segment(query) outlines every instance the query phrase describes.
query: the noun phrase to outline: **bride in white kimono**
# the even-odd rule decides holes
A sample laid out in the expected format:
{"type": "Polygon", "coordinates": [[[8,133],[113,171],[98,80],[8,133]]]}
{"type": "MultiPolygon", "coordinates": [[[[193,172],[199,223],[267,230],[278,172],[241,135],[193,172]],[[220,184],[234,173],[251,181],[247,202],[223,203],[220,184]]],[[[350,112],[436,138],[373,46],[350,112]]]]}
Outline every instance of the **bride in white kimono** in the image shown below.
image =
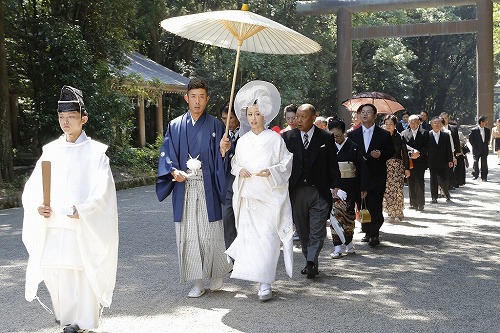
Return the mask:
{"type": "Polygon", "coordinates": [[[273,84],[263,81],[252,81],[241,88],[235,99],[235,112],[240,122],[240,132],[246,132],[239,140],[232,162],[232,174],[235,175],[233,202],[237,232],[237,237],[225,253],[235,260],[231,277],[260,283],[258,294],[259,300],[264,301],[272,298],[271,284],[275,281],[277,263],[280,255],[280,244],[283,243],[284,261],[287,274],[291,277],[293,264],[293,237],[292,214],[287,183],[291,173],[293,155],[288,151],[284,142],[280,135],[266,128],[279,111],[281,101],[279,93],[273,84]]]}

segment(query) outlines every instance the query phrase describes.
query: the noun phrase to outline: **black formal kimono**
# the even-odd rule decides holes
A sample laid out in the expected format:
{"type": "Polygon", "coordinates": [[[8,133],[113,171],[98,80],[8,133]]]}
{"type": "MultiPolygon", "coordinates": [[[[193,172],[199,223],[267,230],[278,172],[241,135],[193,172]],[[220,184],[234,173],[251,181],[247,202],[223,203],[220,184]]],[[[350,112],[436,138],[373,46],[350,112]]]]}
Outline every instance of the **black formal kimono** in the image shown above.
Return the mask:
{"type": "MultiPolygon", "coordinates": [[[[355,203],[360,201],[360,194],[362,190],[366,190],[367,184],[365,164],[363,160],[362,152],[358,148],[357,144],[348,138],[346,138],[345,142],[337,153],[337,158],[341,175],[339,182],[339,188],[347,193],[347,198],[344,205],[337,203],[334,204],[335,216],[342,226],[344,230],[345,242],[346,245],[352,241],[355,225],[355,203]]],[[[341,245],[342,242],[332,226],[331,226],[333,245],[341,245]]]]}

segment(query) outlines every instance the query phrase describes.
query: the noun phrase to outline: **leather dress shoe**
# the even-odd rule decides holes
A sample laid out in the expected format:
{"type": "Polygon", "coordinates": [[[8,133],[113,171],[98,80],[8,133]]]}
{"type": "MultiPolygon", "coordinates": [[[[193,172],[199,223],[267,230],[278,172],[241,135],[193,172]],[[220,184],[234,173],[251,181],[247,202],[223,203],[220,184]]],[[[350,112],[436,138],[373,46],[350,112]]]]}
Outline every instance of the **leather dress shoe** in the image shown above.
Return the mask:
{"type": "Polygon", "coordinates": [[[472,179],[474,180],[478,179],[478,176],[473,176],[472,179]]]}
{"type": "Polygon", "coordinates": [[[307,264],[301,271],[301,274],[305,275],[306,273],[307,275],[307,266],[308,268],[307,264]]]}
{"type": "Polygon", "coordinates": [[[370,238],[366,235],[361,239],[361,242],[368,242],[370,238]]]}
{"type": "Polygon", "coordinates": [[[431,204],[437,204],[437,199],[432,199],[431,202],[431,204]]]}
{"type": "Polygon", "coordinates": [[[308,262],[306,268],[306,277],[309,279],[313,278],[318,275],[319,275],[319,272],[317,267],[314,263],[310,262],[308,262]]]}
{"type": "Polygon", "coordinates": [[[378,246],[380,244],[379,237],[371,237],[368,243],[369,246],[374,247],[378,246]]]}
{"type": "Polygon", "coordinates": [[[418,211],[423,211],[424,210],[424,206],[420,206],[415,209],[418,211]]]}

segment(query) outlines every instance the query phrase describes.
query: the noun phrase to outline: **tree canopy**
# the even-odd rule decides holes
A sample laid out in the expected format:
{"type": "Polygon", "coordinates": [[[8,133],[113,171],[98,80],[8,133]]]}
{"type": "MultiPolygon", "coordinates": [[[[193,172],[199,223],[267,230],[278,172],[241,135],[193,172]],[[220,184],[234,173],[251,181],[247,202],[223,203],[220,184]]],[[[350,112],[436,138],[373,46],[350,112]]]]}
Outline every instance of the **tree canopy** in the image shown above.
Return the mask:
{"type": "MultiPolygon", "coordinates": [[[[168,0],[28,1],[1,0],[4,29],[5,53],[0,46],[0,57],[5,60],[7,75],[2,75],[2,87],[9,87],[11,93],[19,97],[18,130],[20,145],[13,150],[15,154],[40,152],[41,146],[60,134],[55,111],[60,89],[64,85],[72,85],[81,89],[90,113],[89,132],[96,138],[112,146],[112,152],[129,149],[132,143],[131,137],[134,129],[134,105],[130,92],[118,88],[120,80],[117,70],[124,66],[124,54],[136,50],[165,66],[188,76],[199,76],[207,79],[212,99],[209,111],[217,115],[218,107],[229,97],[236,51],[208,46],[184,39],[164,31],[159,24],[164,18],[214,10],[239,9],[242,3],[224,0],[168,0]]],[[[427,111],[432,115],[446,111],[462,123],[473,123],[476,109],[475,34],[360,40],[353,42],[353,94],[363,91],[382,91],[393,95],[412,112],[427,111]]],[[[250,3],[250,10],[287,26],[322,44],[322,52],[301,56],[278,56],[242,52],[237,77],[236,90],[250,80],[258,79],[273,82],[282,93],[282,104],[309,102],[314,104],[323,116],[336,115],[336,15],[298,17],[295,11],[295,0],[255,0],[250,3]]],[[[475,17],[475,6],[450,7],[353,14],[353,25],[364,26],[471,19],[475,17]]],[[[165,122],[185,111],[185,104],[179,96],[166,94],[164,98],[165,122]]],[[[494,46],[495,66],[500,62],[500,5],[494,4],[494,46]]],[[[4,138],[7,130],[2,126],[2,147],[11,150],[4,138]]],[[[3,115],[6,108],[4,100],[0,99],[3,115]]],[[[280,117],[275,122],[283,125],[284,120],[280,117]]],[[[495,79],[500,75],[496,66],[495,79]]],[[[10,177],[2,171],[3,178],[10,177]]]]}

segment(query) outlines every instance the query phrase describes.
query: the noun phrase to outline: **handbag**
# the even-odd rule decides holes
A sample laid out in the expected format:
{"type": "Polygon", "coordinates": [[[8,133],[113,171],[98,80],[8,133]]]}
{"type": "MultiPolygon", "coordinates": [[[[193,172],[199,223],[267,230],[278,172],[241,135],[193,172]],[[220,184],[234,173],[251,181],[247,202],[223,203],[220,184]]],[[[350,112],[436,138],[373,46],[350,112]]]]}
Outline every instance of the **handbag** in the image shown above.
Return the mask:
{"type": "Polygon", "coordinates": [[[370,223],[371,221],[371,215],[369,211],[366,206],[366,203],[365,198],[362,198],[361,204],[361,208],[359,211],[359,219],[360,223],[370,223]]]}

